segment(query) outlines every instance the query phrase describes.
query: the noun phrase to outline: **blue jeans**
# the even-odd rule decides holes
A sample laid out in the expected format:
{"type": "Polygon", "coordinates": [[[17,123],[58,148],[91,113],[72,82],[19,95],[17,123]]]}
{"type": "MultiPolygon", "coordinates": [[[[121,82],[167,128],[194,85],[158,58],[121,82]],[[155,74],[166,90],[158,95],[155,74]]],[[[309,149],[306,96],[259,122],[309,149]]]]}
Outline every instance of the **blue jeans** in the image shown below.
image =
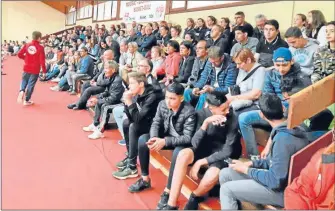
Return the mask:
{"type": "Polygon", "coordinates": [[[35,85],[39,76],[39,74],[32,74],[24,72],[23,72],[21,84],[20,89],[20,93],[21,91],[26,92],[25,98],[27,98],[24,100],[29,101],[31,98],[32,94],[34,90],[35,85]]]}
{"type": "Polygon", "coordinates": [[[63,87],[67,84],[67,79],[64,75],[58,83],[58,86],[62,88],[63,87]]]}
{"type": "Polygon", "coordinates": [[[254,132],[253,127],[253,126],[257,125],[258,126],[266,126],[266,127],[270,126],[270,124],[260,117],[260,110],[253,110],[255,111],[250,111],[243,113],[240,114],[238,118],[239,126],[244,140],[246,145],[246,149],[249,156],[252,155],[259,155],[259,152],[257,147],[257,143],[254,132]]]}
{"type": "Polygon", "coordinates": [[[196,96],[192,94],[192,89],[186,89],[184,92],[184,98],[185,102],[188,102],[192,104],[191,102],[193,101],[197,101],[197,103],[195,107],[196,110],[200,110],[204,107],[206,100],[207,93],[201,94],[200,96],[196,96]]]}
{"type": "Polygon", "coordinates": [[[51,70],[53,71],[48,72],[46,75],[46,80],[49,80],[56,76],[60,73],[60,71],[57,65],[51,70]]]}
{"type": "Polygon", "coordinates": [[[115,120],[118,127],[118,129],[121,134],[124,140],[123,125],[123,119],[124,121],[123,117],[127,114],[124,113],[124,106],[118,106],[114,108],[112,112],[115,120]]]}

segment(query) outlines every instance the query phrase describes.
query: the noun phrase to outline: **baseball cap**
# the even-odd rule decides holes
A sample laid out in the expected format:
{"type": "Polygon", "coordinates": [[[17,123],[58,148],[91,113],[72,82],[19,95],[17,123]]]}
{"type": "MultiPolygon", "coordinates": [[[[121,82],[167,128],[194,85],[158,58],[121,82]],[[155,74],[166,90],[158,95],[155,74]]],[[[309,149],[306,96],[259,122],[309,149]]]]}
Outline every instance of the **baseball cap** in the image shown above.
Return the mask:
{"type": "Polygon", "coordinates": [[[278,49],[274,51],[273,57],[273,61],[276,62],[288,62],[292,60],[292,54],[288,48],[281,47],[279,48],[278,49]]]}

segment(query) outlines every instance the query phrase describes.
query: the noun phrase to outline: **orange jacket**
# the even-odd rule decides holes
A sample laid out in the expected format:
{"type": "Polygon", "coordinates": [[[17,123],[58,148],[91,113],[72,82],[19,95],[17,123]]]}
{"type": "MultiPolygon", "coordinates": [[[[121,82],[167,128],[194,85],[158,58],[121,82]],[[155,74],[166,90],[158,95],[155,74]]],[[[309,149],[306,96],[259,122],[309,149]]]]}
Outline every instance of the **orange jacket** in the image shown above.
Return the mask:
{"type": "Polygon", "coordinates": [[[178,76],[179,69],[179,65],[181,58],[181,54],[180,56],[179,52],[175,52],[175,53],[168,55],[165,60],[160,67],[157,68],[157,75],[162,75],[166,74],[166,76],[178,76]]]}
{"type": "Polygon", "coordinates": [[[300,209],[308,210],[327,209],[334,210],[335,208],[334,197],[335,199],[335,185],[334,187],[335,179],[335,141],[326,148],[321,149],[315,153],[310,161],[306,166],[300,173],[299,177],[295,178],[291,184],[285,189],[284,195],[285,209],[293,210],[297,209],[302,210],[300,209]]]}

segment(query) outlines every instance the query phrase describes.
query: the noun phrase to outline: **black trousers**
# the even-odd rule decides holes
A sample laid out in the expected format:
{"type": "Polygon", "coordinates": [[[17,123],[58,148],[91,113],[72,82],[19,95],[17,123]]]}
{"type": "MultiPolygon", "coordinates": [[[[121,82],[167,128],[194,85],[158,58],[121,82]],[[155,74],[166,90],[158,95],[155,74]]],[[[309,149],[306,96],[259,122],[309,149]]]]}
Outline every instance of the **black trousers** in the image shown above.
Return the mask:
{"type": "Polygon", "coordinates": [[[130,162],[130,166],[132,167],[136,167],[138,152],[138,141],[140,136],[144,134],[149,133],[150,127],[150,125],[143,123],[133,123],[128,120],[130,119],[125,119],[123,122],[123,131],[127,149],[128,153],[128,157],[130,162]]]}
{"type": "MultiPolygon", "coordinates": [[[[145,134],[140,136],[138,145],[138,149],[140,164],[141,168],[142,176],[148,176],[149,174],[150,151],[146,143],[150,138],[150,134],[145,134]]],[[[171,187],[173,175],[177,157],[178,157],[179,152],[183,149],[189,147],[187,146],[179,146],[175,147],[168,147],[170,148],[165,147],[161,150],[173,150],[173,154],[170,167],[168,180],[167,184],[167,188],[170,189],[171,187]]],[[[165,136],[161,136],[159,137],[163,137],[165,136]]]]}
{"type": "Polygon", "coordinates": [[[86,107],[87,102],[91,96],[99,94],[103,92],[104,92],[105,88],[98,86],[91,86],[89,81],[87,82],[85,82],[82,86],[81,96],[78,101],[77,103],[77,107],[82,109],[86,107]]]}

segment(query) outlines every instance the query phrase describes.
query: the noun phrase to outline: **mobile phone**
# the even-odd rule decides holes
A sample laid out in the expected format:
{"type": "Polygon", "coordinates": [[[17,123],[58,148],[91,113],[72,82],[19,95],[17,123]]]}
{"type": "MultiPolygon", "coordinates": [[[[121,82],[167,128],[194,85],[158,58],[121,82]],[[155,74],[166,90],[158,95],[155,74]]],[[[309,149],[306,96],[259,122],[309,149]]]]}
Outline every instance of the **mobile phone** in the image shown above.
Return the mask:
{"type": "Polygon", "coordinates": [[[224,160],[225,162],[229,164],[233,164],[232,161],[232,159],[230,158],[228,158],[224,160]]]}

